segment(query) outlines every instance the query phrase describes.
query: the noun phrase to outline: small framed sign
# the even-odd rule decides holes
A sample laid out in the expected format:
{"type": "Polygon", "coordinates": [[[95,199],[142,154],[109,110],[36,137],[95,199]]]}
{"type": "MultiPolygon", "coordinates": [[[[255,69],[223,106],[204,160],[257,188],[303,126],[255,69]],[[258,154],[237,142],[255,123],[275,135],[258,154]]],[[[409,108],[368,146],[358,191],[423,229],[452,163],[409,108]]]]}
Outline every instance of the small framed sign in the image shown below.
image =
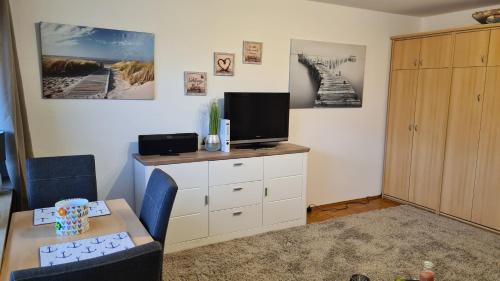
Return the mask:
{"type": "Polygon", "coordinates": [[[214,75],[219,76],[234,76],[234,64],[235,54],[233,53],[225,53],[215,52],[214,55],[214,75]]]}
{"type": "Polygon", "coordinates": [[[207,73],[205,72],[195,72],[185,71],[184,74],[185,94],[187,95],[198,96],[205,96],[207,93],[207,73]]]}
{"type": "Polygon", "coordinates": [[[262,64],[262,60],[263,44],[262,42],[257,42],[243,41],[243,63],[248,64],[262,64]]]}

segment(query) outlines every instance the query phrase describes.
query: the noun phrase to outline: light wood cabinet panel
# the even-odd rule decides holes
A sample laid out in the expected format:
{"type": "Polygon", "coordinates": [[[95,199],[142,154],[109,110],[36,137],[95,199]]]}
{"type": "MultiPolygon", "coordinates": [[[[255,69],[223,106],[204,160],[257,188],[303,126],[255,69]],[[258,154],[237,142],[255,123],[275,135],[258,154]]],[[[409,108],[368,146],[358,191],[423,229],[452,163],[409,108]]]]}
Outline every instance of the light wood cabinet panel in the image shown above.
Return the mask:
{"type": "Polygon", "coordinates": [[[409,201],[432,209],[437,209],[439,205],[439,197],[441,189],[442,174],[446,136],[447,120],[450,90],[451,77],[452,69],[423,69],[419,71],[415,117],[415,122],[412,153],[409,195],[409,201]]]}
{"type": "Polygon", "coordinates": [[[491,31],[489,51],[488,66],[499,66],[500,64],[500,29],[495,29],[491,31]]]}
{"type": "Polygon", "coordinates": [[[472,213],[472,221],[477,223],[483,225],[500,230],[500,67],[489,67],[487,71],[486,85],[485,88],[481,130],[478,158],[472,213]]]}
{"type": "Polygon", "coordinates": [[[453,66],[458,67],[481,66],[486,66],[488,57],[488,53],[490,32],[489,30],[484,30],[482,31],[467,32],[461,33],[457,33],[455,37],[454,58],[454,62],[453,66]]]}
{"type": "Polygon", "coordinates": [[[411,150],[413,134],[412,125],[414,121],[414,111],[418,74],[418,70],[398,70],[392,72],[390,91],[390,96],[388,118],[387,129],[386,150],[384,180],[384,193],[404,200],[408,199],[409,178],[411,155],[411,150]]]}
{"type": "Polygon", "coordinates": [[[420,59],[420,68],[442,68],[451,66],[452,56],[452,34],[447,35],[433,36],[422,38],[421,44],[420,59]]]}
{"type": "Polygon", "coordinates": [[[394,41],[393,45],[392,56],[392,70],[409,69],[417,69],[420,56],[420,49],[421,39],[408,39],[406,40],[400,40],[394,41]]]}
{"type": "Polygon", "coordinates": [[[455,68],[453,74],[450,103],[447,140],[443,178],[443,182],[441,204],[441,211],[460,218],[469,220],[471,216],[472,203],[480,128],[482,107],[482,100],[486,67],[473,67],[471,68],[455,68]]]}

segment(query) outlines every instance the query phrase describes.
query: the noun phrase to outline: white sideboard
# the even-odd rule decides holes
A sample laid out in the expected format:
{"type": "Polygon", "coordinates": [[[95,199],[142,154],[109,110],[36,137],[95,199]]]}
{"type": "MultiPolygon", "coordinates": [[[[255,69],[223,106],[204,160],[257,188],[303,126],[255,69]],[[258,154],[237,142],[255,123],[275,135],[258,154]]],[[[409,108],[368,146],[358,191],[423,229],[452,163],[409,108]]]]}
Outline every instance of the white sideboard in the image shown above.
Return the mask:
{"type": "Polygon", "coordinates": [[[167,234],[165,252],[171,252],[289,227],[306,224],[306,209],[307,155],[309,148],[287,143],[276,147],[257,150],[233,150],[229,153],[200,151],[173,156],[145,156],[135,155],[135,187],[136,213],[140,213],[148,179],[155,168],[161,169],[170,175],[176,182],[179,188],[170,218],[167,234]]]}

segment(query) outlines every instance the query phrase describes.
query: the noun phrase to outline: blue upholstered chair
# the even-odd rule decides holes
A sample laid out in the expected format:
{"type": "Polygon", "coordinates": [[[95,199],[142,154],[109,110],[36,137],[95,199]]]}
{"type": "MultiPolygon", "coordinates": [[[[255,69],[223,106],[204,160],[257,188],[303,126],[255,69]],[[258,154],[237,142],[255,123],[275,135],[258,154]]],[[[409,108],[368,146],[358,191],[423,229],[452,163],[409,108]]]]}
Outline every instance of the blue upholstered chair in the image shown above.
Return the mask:
{"type": "Polygon", "coordinates": [[[155,240],[159,242],[163,245],[165,240],[166,233],[171,212],[178,188],[176,183],[170,176],[160,169],[154,169],[148,181],[140,214],[140,220],[153,238],[155,240]]]}
{"type": "Polygon", "coordinates": [[[161,281],[163,257],[162,245],[155,241],[126,250],[104,256],[86,260],[59,265],[28,269],[11,272],[10,281],[65,281],[69,280],[74,281],[121,281],[125,280],[134,281],[141,281],[145,280],[152,281],[161,281]]]}
{"type": "Polygon", "coordinates": [[[46,157],[27,159],[27,184],[28,206],[31,209],[41,208],[54,206],[56,202],[62,199],[73,198],[84,198],[93,201],[97,201],[97,191],[95,165],[94,155],[79,155],[75,156],[46,157]]]}

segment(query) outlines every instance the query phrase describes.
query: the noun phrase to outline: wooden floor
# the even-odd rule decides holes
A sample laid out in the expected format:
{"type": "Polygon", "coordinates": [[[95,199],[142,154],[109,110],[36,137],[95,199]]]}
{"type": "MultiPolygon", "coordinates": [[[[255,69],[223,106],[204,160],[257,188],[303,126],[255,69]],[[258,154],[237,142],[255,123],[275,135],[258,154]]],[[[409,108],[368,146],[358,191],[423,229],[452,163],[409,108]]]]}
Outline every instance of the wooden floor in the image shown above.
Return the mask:
{"type": "Polygon", "coordinates": [[[313,206],[311,212],[307,214],[307,224],[319,222],[326,220],[350,215],[360,213],[392,207],[400,205],[401,204],[384,198],[378,197],[371,197],[373,198],[355,200],[325,205],[317,206],[313,206]]]}

